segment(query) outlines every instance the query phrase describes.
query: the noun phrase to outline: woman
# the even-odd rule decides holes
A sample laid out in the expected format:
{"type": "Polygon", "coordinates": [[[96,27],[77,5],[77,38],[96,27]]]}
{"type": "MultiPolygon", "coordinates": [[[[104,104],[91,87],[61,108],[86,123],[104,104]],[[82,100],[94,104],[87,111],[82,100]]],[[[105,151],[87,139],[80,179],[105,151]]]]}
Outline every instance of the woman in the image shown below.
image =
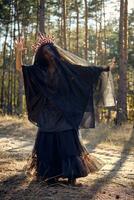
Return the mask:
{"type": "Polygon", "coordinates": [[[32,154],[31,162],[29,167],[30,173],[33,169],[36,178],[46,181],[49,184],[55,183],[60,178],[68,178],[68,183],[74,185],[76,184],[76,179],[80,177],[85,177],[91,172],[97,171],[101,166],[101,162],[97,159],[89,154],[85,147],[81,142],[79,138],[79,128],[93,128],[95,125],[93,96],[95,87],[99,89],[99,97],[97,94],[99,101],[103,98],[103,104],[108,105],[107,96],[110,95],[110,102],[109,106],[113,106],[114,102],[111,91],[112,85],[110,81],[110,69],[114,67],[114,59],[110,66],[104,67],[89,66],[86,61],[64,50],[55,44],[53,38],[45,36],[41,34],[33,48],[35,52],[34,61],[32,65],[28,66],[22,64],[22,52],[24,49],[24,41],[22,38],[16,42],[16,68],[23,73],[26,100],[28,115],[28,119],[38,127],[38,130],[32,154]]]}

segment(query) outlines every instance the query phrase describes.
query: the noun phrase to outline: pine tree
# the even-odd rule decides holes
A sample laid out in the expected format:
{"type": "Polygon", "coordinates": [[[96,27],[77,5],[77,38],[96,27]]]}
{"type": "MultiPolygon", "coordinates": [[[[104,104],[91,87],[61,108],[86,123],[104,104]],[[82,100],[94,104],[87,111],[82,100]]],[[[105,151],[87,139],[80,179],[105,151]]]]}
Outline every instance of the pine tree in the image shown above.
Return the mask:
{"type": "Polygon", "coordinates": [[[120,15],[119,32],[119,75],[118,90],[118,94],[117,111],[117,124],[121,124],[123,122],[127,120],[127,90],[126,85],[127,87],[126,77],[127,53],[127,17],[127,0],[120,0],[120,15]]]}

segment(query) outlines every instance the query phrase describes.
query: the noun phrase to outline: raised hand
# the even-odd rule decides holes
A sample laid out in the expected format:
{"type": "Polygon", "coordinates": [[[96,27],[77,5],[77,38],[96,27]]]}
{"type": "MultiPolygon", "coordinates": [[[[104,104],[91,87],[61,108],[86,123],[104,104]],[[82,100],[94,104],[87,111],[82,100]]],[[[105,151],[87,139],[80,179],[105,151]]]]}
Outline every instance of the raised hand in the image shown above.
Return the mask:
{"type": "Polygon", "coordinates": [[[111,63],[109,63],[109,65],[107,66],[109,66],[111,70],[115,68],[116,65],[115,64],[116,62],[115,57],[113,57],[111,63]]]}
{"type": "Polygon", "coordinates": [[[17,51],[21,51],[21,52],[26,50],[26,48],[24,48],[24,38],[20,37],[22,38],[16,40],[15,43],[15,47],[17,51]]]}

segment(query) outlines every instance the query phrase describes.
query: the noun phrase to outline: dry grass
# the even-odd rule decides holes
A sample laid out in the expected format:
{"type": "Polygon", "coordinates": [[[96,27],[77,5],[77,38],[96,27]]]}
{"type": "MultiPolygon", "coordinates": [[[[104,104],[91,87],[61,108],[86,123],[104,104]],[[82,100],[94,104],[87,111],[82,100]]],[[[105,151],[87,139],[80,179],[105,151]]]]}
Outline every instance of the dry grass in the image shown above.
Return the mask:
{"type": "MultiPolygon", "coordinates": [[[[117,149],[121,149],[124,147],[124,143],[130,140],[133,130],[133,124],[131,124],[127,123],[123,125],[118,127],[110,124],[106,125],[107,124],[102,124],[98,125],[95,129],[91,129],[87,131],[82,131],[82,135],[84,143],[90,148],[92,146],[100,147],[101,145],[107,147],[107,146],[110,147],[117,149]]],[[[130,141],[132,148],[133,151],[134,149],[134,140],[130,141]]]]}
{"type": "Polygon", "coordinates": [[[19,124],[27,128],[32,128],[30,127],[34,128],[33,124],[32,126],[32,123],[29,122],[27,118],[27,115],[22,116],[24,117],[19,117],[7,115],[2,116],[1,114],[0,117],[0,124],[3,125],[6,123],[7,125],[13,123],[11,124],[15,124],[16,122],[17,126],[19,124]]]}

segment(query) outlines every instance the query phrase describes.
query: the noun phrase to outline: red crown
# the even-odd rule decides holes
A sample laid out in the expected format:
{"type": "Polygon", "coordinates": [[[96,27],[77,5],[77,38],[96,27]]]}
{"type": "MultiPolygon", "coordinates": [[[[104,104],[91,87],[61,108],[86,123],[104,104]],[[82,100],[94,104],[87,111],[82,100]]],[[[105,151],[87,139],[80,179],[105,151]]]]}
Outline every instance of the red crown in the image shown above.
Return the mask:
{"type": "Polygon", "coordinates": [[[39,33],[37,40],[35,44],[31,46],[34,51],[37,52],[37,51],[42,45],[49,44],[53,44],[54,42],[54,36],[46,35],[45,35],[41,33],[39,33]]]}

